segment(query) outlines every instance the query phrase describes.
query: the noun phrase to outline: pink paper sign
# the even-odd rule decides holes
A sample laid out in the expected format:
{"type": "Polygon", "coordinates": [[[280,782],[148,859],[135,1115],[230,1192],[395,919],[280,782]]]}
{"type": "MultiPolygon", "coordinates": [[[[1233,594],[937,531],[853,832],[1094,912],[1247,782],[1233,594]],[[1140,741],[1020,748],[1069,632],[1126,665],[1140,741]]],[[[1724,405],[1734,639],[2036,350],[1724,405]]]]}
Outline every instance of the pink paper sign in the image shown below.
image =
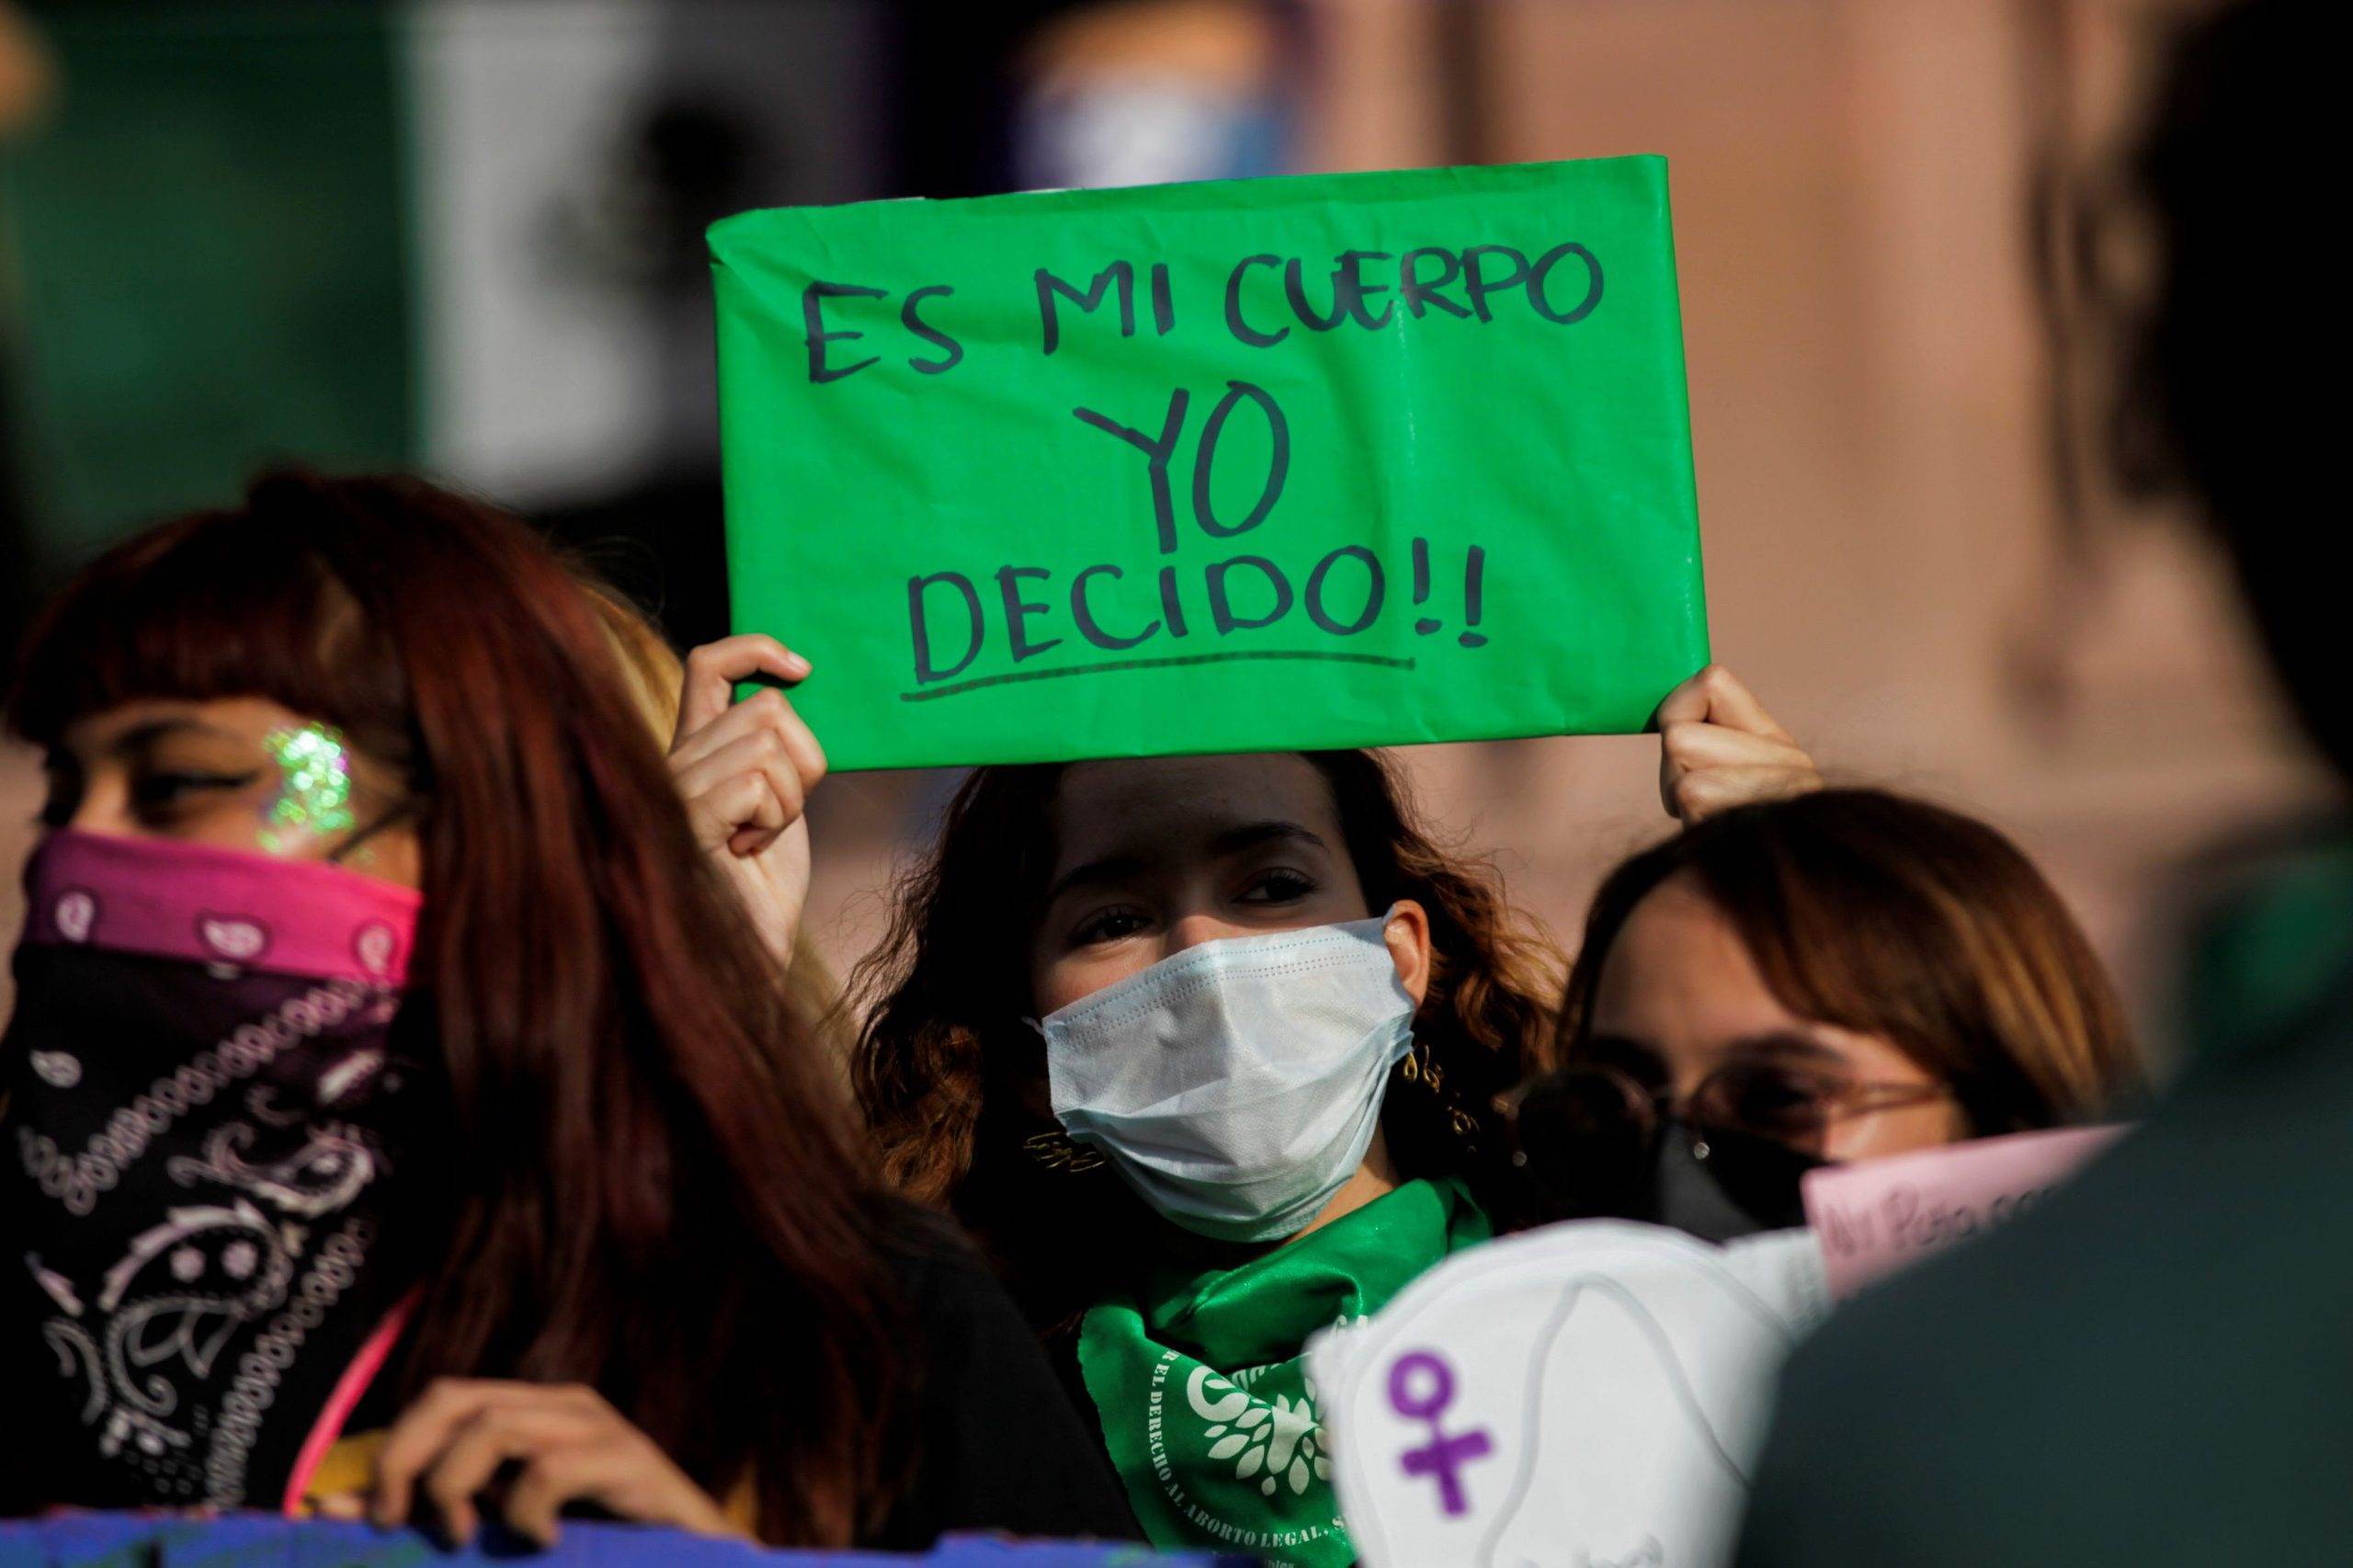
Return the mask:
{"type": "Polygon", "coordinates": [[[1834,1299],[1844,1299],[1864,1285],[1955,1243],[1984,1233],[2015,1218],[2127,1130],[2121,1125],[2005,1135],[1926,1151],[1819,1168],[1802,1177],[1805,1213],[1822,1249],[1828,1289],[1834,1299]]]}

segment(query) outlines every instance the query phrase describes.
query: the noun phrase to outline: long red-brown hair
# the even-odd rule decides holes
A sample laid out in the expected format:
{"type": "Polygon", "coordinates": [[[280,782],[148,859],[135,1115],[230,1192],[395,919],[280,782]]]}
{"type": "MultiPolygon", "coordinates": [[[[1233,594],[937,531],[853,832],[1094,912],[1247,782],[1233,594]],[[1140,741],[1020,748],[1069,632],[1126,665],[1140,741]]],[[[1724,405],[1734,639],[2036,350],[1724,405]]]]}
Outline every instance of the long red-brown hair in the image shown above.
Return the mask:
{"type": "Polygon", "coordinates": [[[888,1419],[901,1394],[899,1304],[875,1240],[879,1199],[836,1090],[768,959],[702,857],[592,602],[560,558],[515,520],[418,480],[280,474],[260,479],[240,508],[190,515],[136,537],[86,569],[37,620],[8,710],[13,729],[52,747],[74,720],[132,699],[263,696],[342,728],[357,746],[407,773],[420,812],[425,900],[417,996],[401,1015],[445,1065],[454,1120],[435,1158],[446,1167],[449,1231],[413,1331],[410,1374],[501,1377],[592,1384],[715,1494],[755,1486],[763,1536],[780,1544],[844,1544],[876,1524],[906,1463],[888,1419]]]}

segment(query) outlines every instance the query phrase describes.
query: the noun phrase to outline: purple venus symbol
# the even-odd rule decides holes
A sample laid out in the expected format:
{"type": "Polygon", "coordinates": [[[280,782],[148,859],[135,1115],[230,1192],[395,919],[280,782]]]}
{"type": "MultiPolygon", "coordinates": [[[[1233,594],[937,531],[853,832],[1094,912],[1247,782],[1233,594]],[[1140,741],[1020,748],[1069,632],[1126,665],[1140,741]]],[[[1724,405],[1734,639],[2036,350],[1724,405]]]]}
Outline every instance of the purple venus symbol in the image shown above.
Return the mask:
{"type": "Polygon", "coordinates": [[[1407,1476],[1436,1476],[1443,1512],[1452,1517],[1468,1511],[1458,1471],[1468,1461],[1489,1454],[1492,1445],[1484,1428],[1449,1435],[1441,1430],[1439,1417],[1454,1398],[1454,1377],[1447,1362],[1436,1353],[1416,1350],[1400,1357],[1391,1367],[1388,1381],[1389,1401],[1397,1415],[1427,1424],[1430,1441],[1403,1453],[1400,1462],[1407,1476]]]}

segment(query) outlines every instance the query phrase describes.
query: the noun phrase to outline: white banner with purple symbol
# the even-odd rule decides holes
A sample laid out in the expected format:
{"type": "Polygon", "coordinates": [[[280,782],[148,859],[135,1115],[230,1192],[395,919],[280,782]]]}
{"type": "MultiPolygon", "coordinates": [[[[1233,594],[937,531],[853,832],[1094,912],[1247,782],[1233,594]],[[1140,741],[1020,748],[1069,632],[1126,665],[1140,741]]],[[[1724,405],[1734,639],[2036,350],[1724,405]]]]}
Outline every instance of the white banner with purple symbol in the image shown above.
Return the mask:
{"type": "Polygon", "coordinates": [[[1599,1221],[1558,1224],[1469,1250],[1424,1276],[1373,1318],[1320,1336],[1310,1350],[1344,1516],[1366,1568],[1714,1568],[1729,1560],[1782,1359],[1828,1308],[1820,1252],[1810,1232],[1784,1232],[1718,1247],[1661,1227],[1599,1221]]]}

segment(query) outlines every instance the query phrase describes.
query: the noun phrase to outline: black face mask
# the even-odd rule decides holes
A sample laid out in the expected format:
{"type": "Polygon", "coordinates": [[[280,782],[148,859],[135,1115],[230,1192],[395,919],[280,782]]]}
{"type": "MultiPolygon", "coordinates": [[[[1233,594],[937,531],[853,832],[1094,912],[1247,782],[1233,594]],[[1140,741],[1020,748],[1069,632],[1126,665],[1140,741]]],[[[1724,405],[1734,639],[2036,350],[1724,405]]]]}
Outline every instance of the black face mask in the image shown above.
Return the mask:
{"type": "Polygon", "coordinates": [[[333,868],[232,851],[55,833],[28,874],[28,926],[15,960],[17,1001],[0,1056],[0,1494],[27,1506],[279,1507],[302,1466],[379,1364],[421,1269],[424,1228],[413,1221],[435,1078],[394,1048],[392,1025],[416,904],[415,893],[333,868]]]}
{"type": "Polygon", "coordinates": [[[1670,1226],[1715,1244],[1758,1233],[1802,1226],[1806,1222],[1801,1193],[1802,1176],[1829,1163],[1774,1141],[1734,1131],[1695,1128],[1672,1118],[1658,1129],[1647,1183],[1626,1216],[1670,1226]]]}

